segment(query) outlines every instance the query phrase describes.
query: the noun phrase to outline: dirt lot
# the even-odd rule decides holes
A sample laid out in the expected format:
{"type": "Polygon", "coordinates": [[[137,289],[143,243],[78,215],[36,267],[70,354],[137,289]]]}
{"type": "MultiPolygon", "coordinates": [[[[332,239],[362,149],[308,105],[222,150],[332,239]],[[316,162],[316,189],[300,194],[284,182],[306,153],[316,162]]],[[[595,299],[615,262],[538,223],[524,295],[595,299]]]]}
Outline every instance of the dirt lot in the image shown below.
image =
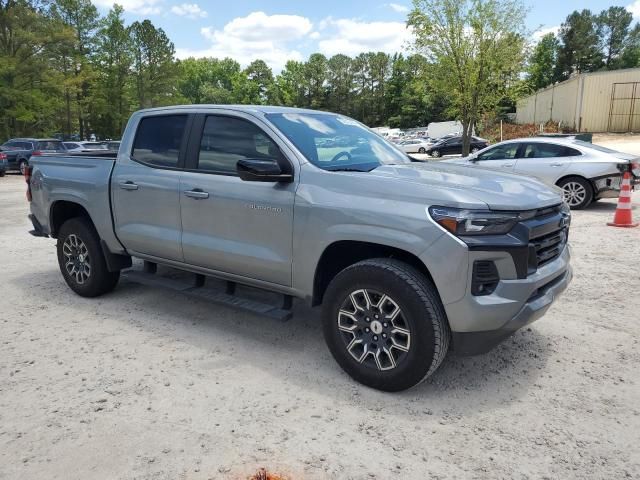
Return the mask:
{"type": "Polygon", "coordinates": [[[557,478],[640,478],[640,326],[640,274],[640,229],[614,229],[604,225],[612,217],[616,202],[602,201],[586,212],[576,212],[571,234],[576,280],[545,317],[488,354],[472,358],[449,357],[429,382],[402,394],[385,394],[355,384],[333,361],[323,343],[317,311],[297,304],[293,321],[281,323],[158,290],[123,282],[111,295],[91,300],[75,296],[65,285],[57,269],[53,240],[29,237],[23,178],[12,175],[0,179],[0,258],[2,285],[0,310],[0,479],[239,479],[263,466],[296,479],[557,478]]]}

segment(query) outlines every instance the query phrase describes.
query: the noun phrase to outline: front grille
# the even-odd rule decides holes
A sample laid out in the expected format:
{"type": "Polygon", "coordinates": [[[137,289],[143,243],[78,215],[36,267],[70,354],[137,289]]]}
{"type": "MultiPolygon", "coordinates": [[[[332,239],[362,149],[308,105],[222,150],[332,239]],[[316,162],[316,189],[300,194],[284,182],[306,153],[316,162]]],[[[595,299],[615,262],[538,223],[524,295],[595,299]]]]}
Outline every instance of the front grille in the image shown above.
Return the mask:
{"type": "MultiPolygon", "coordinates": [[[[567,241],[567,235],[568,231],[567,227],[563,227],[563,228],[531,240],[530,246],[531,254],[535,254],[535,268],[542,266],[556,259],[562,252],[567,241]]],[[[530,267],[534,267],[531,263],[530,261],[530,267]]]]}

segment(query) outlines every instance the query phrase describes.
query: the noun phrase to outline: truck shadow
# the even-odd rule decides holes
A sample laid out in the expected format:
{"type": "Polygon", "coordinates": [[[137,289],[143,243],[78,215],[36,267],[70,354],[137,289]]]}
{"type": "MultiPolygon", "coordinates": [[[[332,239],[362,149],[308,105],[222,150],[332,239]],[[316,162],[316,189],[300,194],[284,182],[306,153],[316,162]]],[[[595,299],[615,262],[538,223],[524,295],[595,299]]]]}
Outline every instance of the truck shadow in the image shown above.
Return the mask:
{"type": "MultiPolygon", "coordinates": [[[[191,345],[199,368],[214,376],[227,374],[244,364],[279,384],[292,386],[301,391],[310,390],[346,403],[356,402],[370,410],[388,410],[390,399],[396,398],[397,405],[388,411],[390,415],[415,415],[416,410],[427,409],[435,415],[452,412],[463,416],[477,414],[479,406],[491,409],[515,402],[534,387],[553,351],[551,342],[533,327],[519,332],[489,353],[475,357],[460,357],[450,354],[435,374],[421,385],[405,392],[393,393],[380,392],[358,384],[344,373],[333,359],[324,342],[320,319],[320,309],[295,301],[292,320],[284,323],[236,309],[186,297],[182,294],[123,281],[112,293],[96,299],[82,299],[69,290],[56,269],[20,276],[11,280],[27,294],[39,290],[38,302],[52,306],[47,310],[48,322],[56,322],[56,306],[71,307],[75,310],[94,312],[98,309],[100,314],[129,328],[143,331],[146,338],[161,338],[166,345],[175,342],[191,345]]],[[[86,314],[84,322],[102,321],[93,314],[86,314]]]]}

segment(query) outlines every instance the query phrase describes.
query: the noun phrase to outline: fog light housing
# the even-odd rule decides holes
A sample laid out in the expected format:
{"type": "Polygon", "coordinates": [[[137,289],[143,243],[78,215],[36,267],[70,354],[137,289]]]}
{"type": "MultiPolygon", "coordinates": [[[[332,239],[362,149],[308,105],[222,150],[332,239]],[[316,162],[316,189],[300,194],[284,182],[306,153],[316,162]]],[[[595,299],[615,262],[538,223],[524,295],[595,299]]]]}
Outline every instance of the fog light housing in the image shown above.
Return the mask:
{"type": "Polygon", "coordinates": [[[499,282],[500,278],[495,263],[489,260],[475,260],[473,266],[471,292],[473,296],[483,296],[492,294],[495,290],[499,282]]]}

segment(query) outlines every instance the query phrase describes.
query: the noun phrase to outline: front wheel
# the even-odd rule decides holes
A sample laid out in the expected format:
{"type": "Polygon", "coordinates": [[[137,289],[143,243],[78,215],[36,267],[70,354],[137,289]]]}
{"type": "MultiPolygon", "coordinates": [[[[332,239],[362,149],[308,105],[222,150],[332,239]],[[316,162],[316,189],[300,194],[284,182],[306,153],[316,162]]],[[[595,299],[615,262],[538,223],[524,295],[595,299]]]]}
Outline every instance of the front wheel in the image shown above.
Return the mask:
{"type": "Polygon", "coordinates": [[[25,160],[21,160],[19,163],[19,171],[21,175],[25,175],[26,169],[28,165],[27,161],[25,160]]]}
{"type": "Polygon", "coordinates": [[[564,195],[564,199],[571,209],[579,210],[587,207],[593,201],[593,189],[590,183],[586,179],[579,177],[569,177],[558,183],[558,186],[563,189],[564,195]]]}
{"type": "Polygon", "coordinates": [[[419,149],[419,153],[421,154],[425,154],[426,153],[426,149],[424,147],[420,147],[419,149]]]}
{"type": "Polygon", "coordinates": [[[436,157],[437,158],[441,156],[441,152],[438,150],[434,150],[431,152],[431,156],[434,157],[436,157]]]}
{"type": "Polygon", "coordinates": [[[381,258],[362,261],[346,268],[332,280],[325,295],[323,313],[323,328],[325,339],[334,358],[351,377],[367,386],[386,391],[401,391],[417,385],[433,373],[440,365],[448,350],[450,334],[447,318],[435,287],[424,275],[411,266],[398,260],[381,258]]]}
{"type": "Polygon", "coordinates": [[[72,218],[64,223],[60,229],[57,242],[57,254],[60,270],[68,286],[77,294],[86,297],[95,297],[111,291],[116,287],[121,272],[110,272],[107,267],[103,252],[100,245],[97,233],[89,221],[83,218],[72,218]]]}

